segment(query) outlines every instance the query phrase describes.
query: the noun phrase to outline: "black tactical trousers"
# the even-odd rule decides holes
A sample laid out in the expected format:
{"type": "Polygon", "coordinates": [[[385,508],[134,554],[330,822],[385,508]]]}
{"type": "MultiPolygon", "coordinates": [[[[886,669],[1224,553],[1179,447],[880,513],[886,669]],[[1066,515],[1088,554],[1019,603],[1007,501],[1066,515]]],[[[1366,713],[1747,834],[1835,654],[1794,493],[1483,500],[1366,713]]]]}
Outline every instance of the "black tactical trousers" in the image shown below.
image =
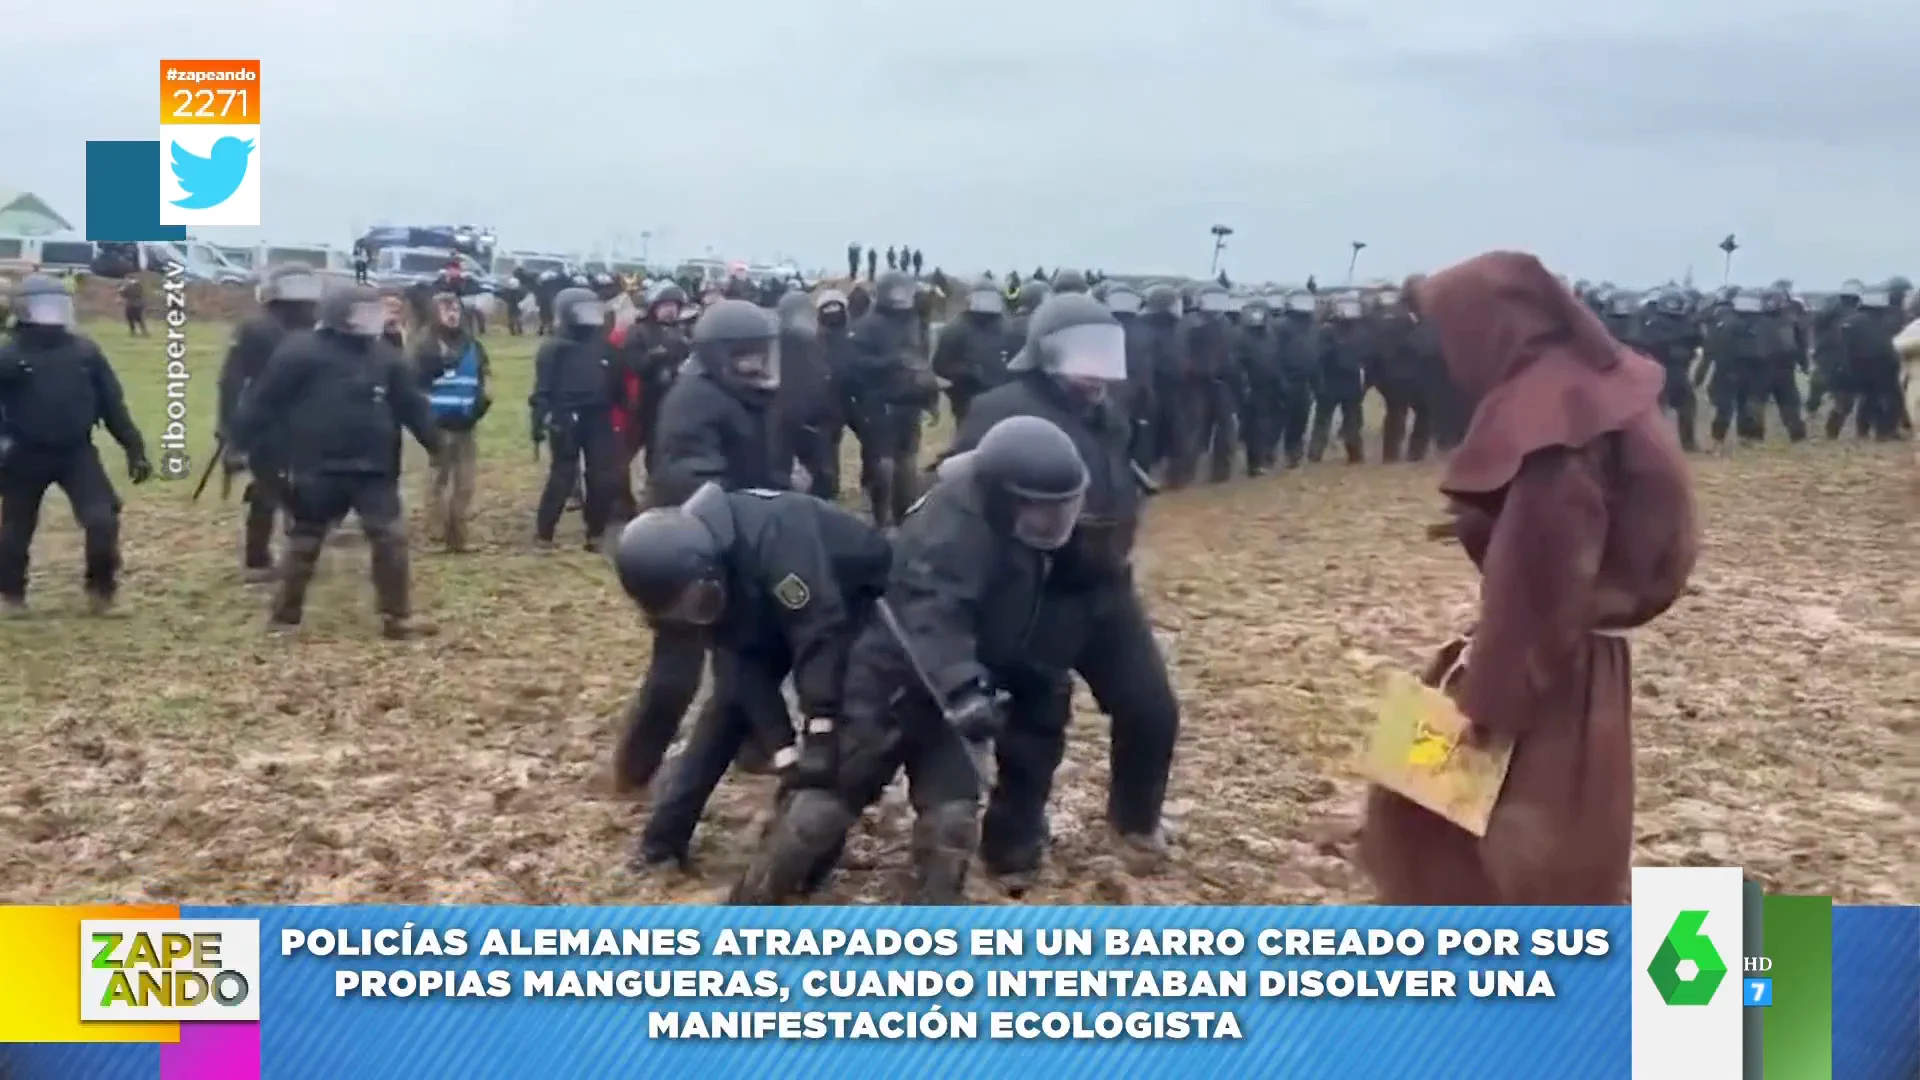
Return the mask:
{"type": "Polygon", "coordinates": [[[1298,384],[1288,387],[1280,402],[1282,435],[1281,442],[1285,462],[1291,468],[1303,461],[1312,412],[1313,396],[1311,387],[1303,384],[1298,384]]]}
{"type": "Polygon", "coordinates": [[[911,843],[915,877],[914,903],[949,904],[962,900],[966,877],[979,836],[979,793],[983,783],[972,752],[920,686],[903,684],[889,666],[878,665],[857,646],[846,677],[837,741],[841,760],[831,788],[802,788],[784,793],[777,820],[730,899],[737,904],[778,904],[815,889],[832,870],[849,832],[865,808],[877,802],[894,776],[904,768],[915,818],[911,843]]]}
{"type": "Polygon", "coordinates": [[[1238,447],[1238,405],[1230,386],[1214,380],[1180,383],[1173,409],[1167,480],[1170,487],[1184,487],[1196,478],[1203,457],[1209,460],[1209,480],[1222,483],[1230,477],[1233,458],[1238,447]]]}
{"type": "Polygon", "coordinates": [[[755,739],[781,747],[792,743],[792,723],[780,686],[786,671],[721,648],[714,652],[714,693],[697,717],[689,739],[665,777],[640,840],[639,860],[649,863],[688,861],[692,838],[707,802],[736,759],[755,739]]]}
{"type": "Polygon", "coordinates": [[[788,434],[794,457],[810,478],[809,494],[831,501],[837,497],[839,462],[839,426],[823,421],[810,424],[793,426],[788,434]]]}
{"type": "Polygon", "coordinates": [[[918,497],[918,460],[923,409],[891,402],[863,406],[860,428],[862,480],[875,524],[881,527],[895,526],[918,497]]]}
{"type": "Polygon", "coordinates": [[[1339,435],[1350,463],[1357,464],[1365,461],[1362,434],[1364,423],[1364,390],[1323,390],[1316,398],[1307,453],[1308,460],[1316,463],[1322,460],[1333,433],[1333,415],[1339,413],[1339,435]]]}
{"type": "Polygon", "coordinates": [[[1277,463],[1279,447],[1283,434],[1284,417],[1281,393],[1277,387],[1255,385],[1241,409],[1241,432],[1245,447],[1247,471],[1249,475],[1256,475],[1277,463]]]}
{"type": "Polygon", "coordinates": [[[242,498],[245,508],[243,527],[243,566],[248,570],[261,571],[273,568],[272,543],[276,521],[283,513],[286,482],[278,467],[255,462],[253,477],[244,489],[242,498]]]}
{"type": "Polygon", "coordinates": [[[678,623],[655,624],[650,661],[638,690],[628,706],[615,756],[615,768],[619,782],[628,789],[642,789],[652,781],[704,679],[708,650],[705,637],[699,630],[678,623]]]}
{"type": "Polygon", "coordinates": [[[1697,400],[1693,385],[1689,382],[1687,369],[1684,363],[1666,365],[1666,379],[1663,395],[1663,405],[1674,412],[1679,440],[1684,450],[1691,452],[1697,449],[1697,400]]]}
{"type": "Polygon", "coordinates": [[[584,411],[555,413],[548,421],[549,470],[536,512],[536,538],[552,542],[561,516],[577,484],[584,480],[582,511],[587,543],[596,543],[607,527],[614,501],[616,475],[621,459],[609,412],[604,407],[584,411]]]}
{"type": "Polygon", "coordinates": [[[90,443],[71,449],[15,447],[0,470],[0,598],[23,601],[27,592],[30,549],[47,488],[57,485],[65,493],[84,536],[84,583],[89,594],[109,598],[115,593],[120,565],[119,534],[120,503],[95,448],[90,443]]]}
{"type": "MultiPolygon", "coordinates": [[[[1107,814],[1110,825],[1123,836],[1146,837],[1158,830],[1180,722],[1179,707],[1149,621],[1129,579],[1084,592],[1047,597],[1034,629],[1039,671],[1069,670],[1079,674],[1110,721],[1110,774],[1107,814]]],[[[996,873],[1024,872],[1038,866],[1048,841],[1046,810],[1054,774],[1064,755],[1071,702],[1071,682],[1062,675],[1014,689],[1018,704],[996,746],[998,778],[983,821],[981,855],[996,873]]]]}
{"type": "Polygon", "coordinates": [[[1382,435],[1382,461],[1388,464],[1402,460],[1417,462],[1424,459],[1432,440],[1432,419],[1431,412],[1418,387],[1413,385],[1394,385],[1380,387],[1384,403],[1382,435]]]}
{"type": "Polygon", "coordinates": [[[378,474],[321,473],[289,476],[283,495],[289,520],[285,560],[271,619],[287,627],[302,622],[305,598],[326,538],[350,511],[357,515],[369,545],[372,581],[380,614],[391,623],[410,616],[410,573],[408,544],[397,477],[378,474]]]}
{"type": "Polygon", "coordinates": [[[1760,396],[1764,385],[1764,373],[1753,366],[1725,367],[1717,360],[1708,385],[1709,399],[1715,411],[1710,423],[1710,435],[1715,443],[1723,442],[1731,427],[1742,440],[1757,440],[1763,436],[1758,417],[1760,396]]]}
{"type": "Polygon", "coordinates": [[[1754,416],[1753,424],[1756,438],[1765,438],[1765,410],[1770,403],[1777,409],[1790,440],[1794,442],[1803,441],[1808,434],[1797,377],[1797,366],[1794,358],[1789,356],[1771,360],[1766,366],[1763,377],[1756,386],[1752,405],[1754,416]]]}

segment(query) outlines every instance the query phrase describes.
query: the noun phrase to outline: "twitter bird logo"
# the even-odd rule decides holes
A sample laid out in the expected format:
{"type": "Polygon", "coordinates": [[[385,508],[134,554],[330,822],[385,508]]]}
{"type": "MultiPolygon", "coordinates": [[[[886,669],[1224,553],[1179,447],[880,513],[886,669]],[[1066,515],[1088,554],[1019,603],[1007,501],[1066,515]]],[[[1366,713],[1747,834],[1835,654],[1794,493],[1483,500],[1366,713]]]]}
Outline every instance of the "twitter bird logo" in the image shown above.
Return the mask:
{"type": "Polygon", "coordinates": [[[187,210],[203,210],[219,206],[233,196],[245,178],[255,142],[227,135],[217,140],[206,157],[196,155],[175,142],[171,146],[171,166],[174,177],[187,197],[171,201],[173,205],[187,210]]]}

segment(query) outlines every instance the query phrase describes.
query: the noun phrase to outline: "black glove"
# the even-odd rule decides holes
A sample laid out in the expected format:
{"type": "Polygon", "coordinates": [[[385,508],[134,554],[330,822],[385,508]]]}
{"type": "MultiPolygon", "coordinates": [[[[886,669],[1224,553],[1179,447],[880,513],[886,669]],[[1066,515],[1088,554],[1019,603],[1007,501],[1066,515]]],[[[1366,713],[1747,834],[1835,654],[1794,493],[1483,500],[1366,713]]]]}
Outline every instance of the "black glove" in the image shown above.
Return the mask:
{"type": "Polygon", "coordinates": [[[138,452],[129,455],[128,460],[128,467],[131,480],[135,485],[144,484],[152,478],[154,469],[144,453],[138,452]]]}
{"type": "Polygon", "coordinates": [[[808,719],[804,724],[800,739],[798,755],[791,772],[791,781],[794,787],[813,788],[828,788],[832,786],[837,775],[839,762],[838,741],[835,722],[832,718],[818,717],[808,719]]]}
{"type": "Polygon", "coordinates": [[[947,718],[961,737],[970,742],[990,741],[998,736],[1005,725],[1004,701],[981,691],[968,691],[954,703],[947,713],[947,718]]]}
{"type": "Polygon", "coordinates": [[[547,432],[544,418],[536,414],[531,418],[530,435],[532,444],[537,447],[545,440],[547,432]]]}

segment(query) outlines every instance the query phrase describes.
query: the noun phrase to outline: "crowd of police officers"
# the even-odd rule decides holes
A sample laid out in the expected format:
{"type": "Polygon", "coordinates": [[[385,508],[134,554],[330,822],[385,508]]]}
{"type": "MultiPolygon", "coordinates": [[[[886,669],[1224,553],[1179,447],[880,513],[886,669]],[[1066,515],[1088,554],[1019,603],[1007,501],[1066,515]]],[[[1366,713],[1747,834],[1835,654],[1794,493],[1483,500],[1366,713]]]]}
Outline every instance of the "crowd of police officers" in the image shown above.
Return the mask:
{"type": "MultiPolygon", "coordinates": [[[[964,311],[932,341],[930,288],[901,270],[847,288],[694,298],[676,282],[652,287],[631,324],[610,331],[617,284],[571,281],[535,301],[543,331],[528,408],[530,441],[550,462],[533,532],[547,546],[576,497],[589,548],[608,548],[623,587],[655,628],[651,660],[624,718],[615,763],[624,784],[652,783],[710,666],[714,688],[658,789],[633,857],[636,868],[685,865],[705,802],[735,763],[779,771],[775,821],[733,893],[737,903],[778,903],[807,895],[826,880],[859,814],[903,771],[916,815],[912,848],[919,901],[957,902],[974,859],[1011,891],[1026,888],[1048,849],[1047,811],[1079,677],[1112,725],[1108,821],[1121,852],[1143,870],[1165,854],[1160,821],[1181,712],[1132,575],[1132,552],[1156,474],[1170,486],[1227,478],[1239,456],[1248,474],[1320,460],[1337,434],[1348,462],[1362,462],[1363,399],[1381,395],[1383,460],[1418,459],[1459,439],[1465,421],[1427,334],[1394,288],[1236,296],[1221,284],[1089,287],[1073,270],[1007,290],[987,279],[966,293],[964,311]],[[837,504],[844,432],[858,440],[865,518],[837,504]],[[923,471],[920,438],[943,393],[955,420],[954,441],[923,471]]],[[[323,541],[351,512],[367,534],[379,608],[389,637],[413,633],[399,479],[403,432],[429,452],[437,483],[472,494],[472,428],[492,405],[486,359],[457,286],[444,282],[421,297],[410,336],[405,301],[282,266],[260,284],[261,311],[239,326],[220,378],[221,465],[249,473],[241,560],[251,579],[276,582],[270,626],[295,628],[323,541]]],[[[1642,296],[1582,283],[1578,291],[1619,335],[1669,366],[1669,399],[1686,445],[1695,446],[1695,387],[1707,388],[1713,440],[1764,438],[1762,409],[1773,403],[1792,439],[1805,437],[1805,411],[1833,397],[1825,428],[1895,438],[1906,425],[1893,344],[1910,287],[1900,278],[1873,289],[1851,282],[1817,312],[1803,312],[1786,284],[1700,296],[1673,287],[1642,296]],[[1804,407],[1795,375],[1812,370],[1804,407]]],[[[120,504],[90,439],[97,422],[122,443],[134,483],[153,474],[110,363],[75,326],[71,293],[54,280],[31,276],[12,292],[13,334],[0,349],[0,602],[24,607],[27,553],[46,487],[63,486],[86,533],[86,589],[99,609],[112,605],[120,504]]],[[[463,507],[453,508],[441,536],[455,549],[463,507]]]]}

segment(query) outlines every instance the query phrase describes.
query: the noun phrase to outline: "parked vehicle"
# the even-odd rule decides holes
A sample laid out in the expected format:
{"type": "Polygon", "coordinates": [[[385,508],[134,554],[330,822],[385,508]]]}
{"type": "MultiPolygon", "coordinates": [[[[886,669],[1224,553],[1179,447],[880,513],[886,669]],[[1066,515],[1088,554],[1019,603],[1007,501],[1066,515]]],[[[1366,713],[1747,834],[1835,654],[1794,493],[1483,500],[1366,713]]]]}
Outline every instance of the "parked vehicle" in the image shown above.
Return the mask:
{"type": "Polygon", "coordinates": [[[97,253],[94,243],[82,240],[64,240],[39,237],[9,237],[0,237],[0,269],[17,272],[37,271],[57,275],[92,272],[97,253]]]}

